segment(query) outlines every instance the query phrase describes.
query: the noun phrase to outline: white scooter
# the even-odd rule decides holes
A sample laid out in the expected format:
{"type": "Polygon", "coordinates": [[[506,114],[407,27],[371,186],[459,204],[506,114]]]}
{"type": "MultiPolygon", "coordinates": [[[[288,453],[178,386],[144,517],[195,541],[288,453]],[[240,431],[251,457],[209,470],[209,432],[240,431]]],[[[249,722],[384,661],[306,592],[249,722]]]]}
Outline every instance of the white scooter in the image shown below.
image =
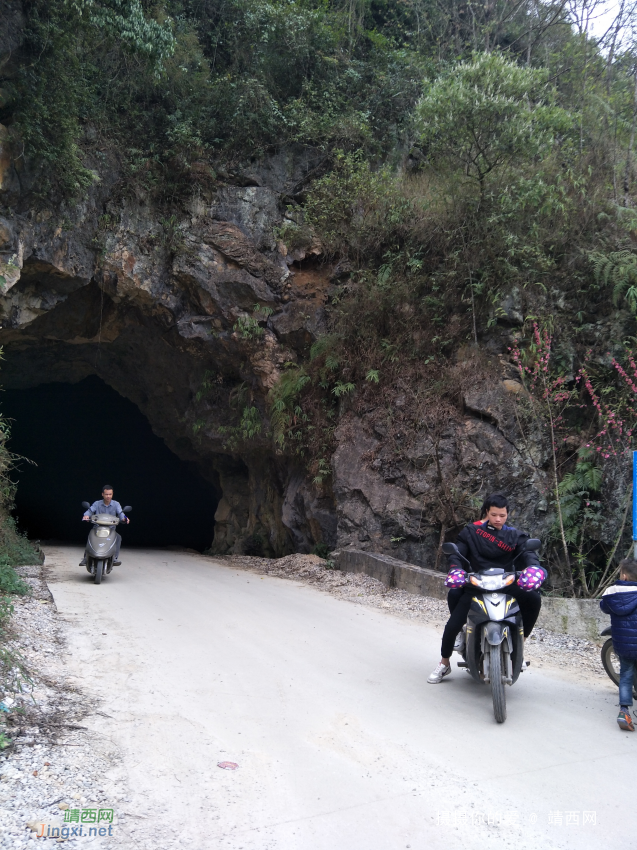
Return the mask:
{"type": "MultiPolygon", "coordinates": [[[[108,514],[94,514],[89,518],[92,525],[88,538],[86,549],[86,569],[94,578],[95,585],[101,583],[103,575],[108,574],[112,571],[114,555],[117,550],[118,536],[116,528],[120,521],[118,517],[108,514]]],[[[130,505],[123,508],[123,512],[127,514],[133,509],[130,505]]],[[[90,504],[85,501],[81,506],[86,510],[90,509],[90,504]]]]}

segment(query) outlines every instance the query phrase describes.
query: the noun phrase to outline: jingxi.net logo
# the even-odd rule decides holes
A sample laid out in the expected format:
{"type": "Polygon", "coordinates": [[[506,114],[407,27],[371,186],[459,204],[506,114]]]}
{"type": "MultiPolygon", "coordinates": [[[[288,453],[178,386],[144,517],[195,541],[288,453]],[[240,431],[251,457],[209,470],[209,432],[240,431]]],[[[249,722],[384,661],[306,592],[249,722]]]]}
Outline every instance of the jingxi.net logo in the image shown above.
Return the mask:
{"type": "Polygon", "coordinates": [[[36,838],[56,838],[65,839],[81,837],[113,836],[113,809],[93,808],[76,809],[70,808],[64,812],[64,826],[43,823],[37,825],[41,828],[37,832],[36,838]]]}

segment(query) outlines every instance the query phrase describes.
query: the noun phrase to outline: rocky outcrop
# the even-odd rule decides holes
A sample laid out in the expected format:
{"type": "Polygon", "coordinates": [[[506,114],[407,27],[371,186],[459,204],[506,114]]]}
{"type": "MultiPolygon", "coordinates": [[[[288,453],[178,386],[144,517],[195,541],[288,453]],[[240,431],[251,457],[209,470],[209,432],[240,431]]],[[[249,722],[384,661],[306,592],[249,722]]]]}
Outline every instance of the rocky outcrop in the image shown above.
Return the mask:
{"type": "MultiPolygon", "coordinates": [[[[210,199],[193,198],[169,216],[142,198],[121,200],[116,167],[112,162],[81,204],[41,207],[11,186],[3,193],[4,209],[0,218],[0,342],[4,349],[2,380],[6,387],[28,387],[51,381],[77,381],[94,373],[138,406],[157,433],[178,456],[197,465],[203,475],[216,485],[220,498],[215,520],[213,552],[241,552],[248,537],[267,554],[278,555],[323,546],[385,552],[427,567],[436,566],[440,541],[473,516],[485,489],[503,488],[513,495],[521,521],[535,529],[542,521],[543,458],[530,465],[518,448],[509,400],[521,391],[504,364],[491,382],[475,382],[464,392],[464,415],[457,410],[434,431],[416,428],[389,436],[384,409],[343,407],[335,436],[331,486],[316,486],[298,462],[276,450],[267,435],[267,395],[288,363],[302,363],[314,341],[329,329],[331,281],[349,272],[321,262],[321,246],[314,240],[289,248],[281,238],[286,224],[297,226],[299,213],[290,208],[290,199],[321,161],[317,153],[293,147],[261,163],[253,163],[220,180],[210,199]],[[232,438],[241,406],[256,409],[264,427],[249,443],[232,438]]],[[[406,402],[399,388],[394,399],[397,410],[406,402]]]]}
{"type": "Polygon", "coordinates": [[[214,552],[240,551],[248,535],[261,540],[266,555],[309,550],[320,541],[332,547],[336,541],[334,504],[330,496],[316,491],[291,461],[277,454],[265,436],[248,453],[228,450],[228,430],[237,419],[230,400],[239,392],[264,414],[266,396],[286,364],[301,358],[323,328],[327,285],[325,270],[309,263],[302,269],[275,235],[286,213],[281,193],[267,186],[220,185],[210,205],[194,200],[172,219],[139,200],[115,205],[111,193],[118,176],[109,172],[81,204],[62,213],[54,208],[35,210],[27,199],[0,218],[0,340],[5,352],[3,383],[8,387],[27,387],[50,381],[76,381],[94,373],[138,406],[157,432],[180,458],[196,463],[204,475],[216,484],[222,497],[216,514],[214,552]]]}
{"type": "Polygon", "coordinates": [[[464,414],[454,413],[438,426],[436,433],[412,431],[389,436],[384,418],[386,411],[374,409],[361,416],[349,411],[343,418],[337,431],[338,445],[332,460],[334,493],[338,518],[338,547],[391,553],[396,557],[429,568],[439,566],[439,546],[442,541],[453,537],[465,523],[477,518],[479,506],[487,492],[504,491],[512,498],[515,522],[538,533],[546,524],[546,502],[539,494],[546,491],[546,447],[539,441],[530,455],[515,426],[511,401],[511,379],[477,382],[464,395],[464,414]]]}

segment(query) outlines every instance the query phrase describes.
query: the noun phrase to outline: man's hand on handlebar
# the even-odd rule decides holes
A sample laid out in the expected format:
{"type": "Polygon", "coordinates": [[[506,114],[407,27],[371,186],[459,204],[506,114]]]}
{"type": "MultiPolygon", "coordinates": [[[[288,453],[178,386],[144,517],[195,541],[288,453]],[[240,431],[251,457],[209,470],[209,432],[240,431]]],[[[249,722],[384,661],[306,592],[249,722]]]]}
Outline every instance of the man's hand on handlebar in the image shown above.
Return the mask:
{"type": "Polygon", "coordinates": [[[90,520],[90,516],[83,516],[82,519],[84,521],[88,521],[90,520]]]}

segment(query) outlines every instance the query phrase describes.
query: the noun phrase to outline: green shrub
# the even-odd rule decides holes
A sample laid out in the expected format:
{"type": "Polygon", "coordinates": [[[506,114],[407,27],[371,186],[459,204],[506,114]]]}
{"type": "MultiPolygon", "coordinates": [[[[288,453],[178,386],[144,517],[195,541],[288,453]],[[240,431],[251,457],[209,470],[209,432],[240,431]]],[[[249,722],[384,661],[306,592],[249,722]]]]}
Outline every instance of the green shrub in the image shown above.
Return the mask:
{"type": "Polygon", "coordinates": [[[25,535],[19,532],[16,528],[14,519],[8,516],[0,525],[0,560],[5,560],[13,566],[32,565],[40,563],[40,557],[34,546],[25,535]]]}
{"type": "Polygon", "coordinates": [[[14,610],[13,606],[7,597],[0,596],[0,636],[2,635],[4,627],[12,615],[14,610]]]}
{"type": "Polygon", "coordinates": [[[31,590],[28,584],[21,579],[6,558],[2,557],[0,560],[0,593],[4,593],[24,595],[29,594],[31,590]]]}
{"type": "Polygon", "coordinates": [[[411,211],[411,204],[400,190],[399,183],[387,167],[374,172],[362,151],[347,153],[339,150],[335,156],[334,166],[331,172],[314,183],[308,193],[305,208],[306,220],[317,232],[327,252],[332,255],[351,255],[358,262],[382,255],[384,247],[394,241],[408,219],[411,211]]]}
{"type": "Polygon", "coordinates": [[[326,543],[322,542],[317,542],[312,550],[312,554],[313,554],[325,560],[327,560],[330,553],[331,549],[326,543]]]}

